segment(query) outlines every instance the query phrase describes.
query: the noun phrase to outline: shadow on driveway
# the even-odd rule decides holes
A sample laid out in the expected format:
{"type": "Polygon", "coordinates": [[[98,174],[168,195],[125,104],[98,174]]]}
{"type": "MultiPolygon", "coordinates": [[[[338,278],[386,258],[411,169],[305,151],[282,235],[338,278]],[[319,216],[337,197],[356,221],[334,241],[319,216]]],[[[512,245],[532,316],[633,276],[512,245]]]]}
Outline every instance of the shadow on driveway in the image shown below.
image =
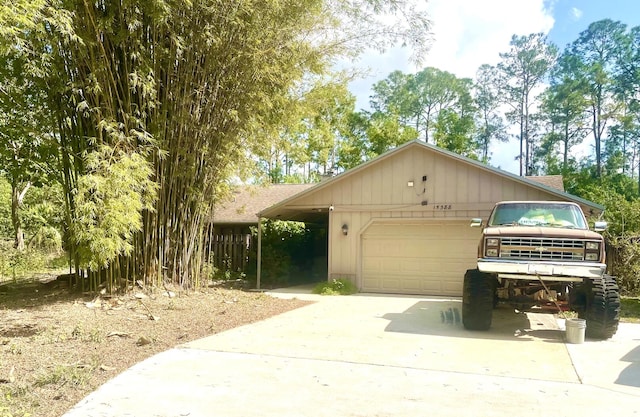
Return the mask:
{"type": "Polygon", "coordinates": [[[627,362],[631,362],[631,364],[621,372],[615,382],[617,384],[630,386],[635,387],[640,387],[640,346],[637,346],[621,358],[621,361],[627,362]]]}
{"type": "Polygon", "coordinates": [[[536,339],[551,343],[564,343],[564,333],[558,326],[554,315],[542,313],[516,313],[514,309],[507,306],[498,306],[494,311],[491,329],[487,331],[471,331],[464,329],[462,323],[461,310],[462,304],[460,300],[444,299],[430,299],[417,302],[401,313],[387,313],[382,317],[390,321],[384,331],[393,332],[479,339],[491,339],[530,342],[536,339]]]}

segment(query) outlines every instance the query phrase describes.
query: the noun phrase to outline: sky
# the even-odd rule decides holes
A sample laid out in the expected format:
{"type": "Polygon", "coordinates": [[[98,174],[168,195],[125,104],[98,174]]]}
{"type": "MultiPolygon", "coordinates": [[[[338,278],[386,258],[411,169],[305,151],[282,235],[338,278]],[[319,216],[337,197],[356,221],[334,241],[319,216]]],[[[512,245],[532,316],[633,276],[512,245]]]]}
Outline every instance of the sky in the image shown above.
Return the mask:
{"type": "MultiPolygon", "coordinates": [[[[498,64],[500,53],[508,51],[512,35],[526,35],[539,32],[547,34],[549,40],[562,49],[577,38],[593,22],[607,18],[619,21],[631,27],[640,26],[640,0],[427,0],[425,7],[432,22],[433,42],[431,49],[419,67],[409,64],[410,51],[394,48],[383,54],[372,52],[363,57],[358,66],[370,68],[372,72],[370,77],[354,81],[350,84],[350,91],[356,96],[358,109],[367,109],[372,85],[396,70],[408,73],[413,73],[429,66],[448,71],[459,77],[473,77],[481,64],[498,64]]],[[[514,138],[507,146],[501,144],[500,153],[493,149],[491,164],[513,173],[519,173],[519,166],[515,158],[520,147],[514,138]]],[[[582,151],[588,152],[588,143],[582,151]]]]}

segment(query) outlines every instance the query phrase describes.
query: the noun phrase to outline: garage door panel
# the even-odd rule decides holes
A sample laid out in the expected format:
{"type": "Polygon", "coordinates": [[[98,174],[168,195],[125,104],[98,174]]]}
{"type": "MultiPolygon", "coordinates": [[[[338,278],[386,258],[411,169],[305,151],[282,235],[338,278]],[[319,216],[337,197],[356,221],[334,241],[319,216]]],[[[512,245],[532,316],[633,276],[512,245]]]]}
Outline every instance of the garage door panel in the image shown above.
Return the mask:
{"type": "Polygon", "coordinates": [[[438,223],[425,221],[417,224],[374,224],[362,235],[362,291],[377,292],[439,295],[461,295],[464,272],[475,265],[477,244],[480,235],[478,229],[471,229],[467,222],[451,221],[438,223]]]}
{"type": "Polygon", "coordinates": [[[413,279],[408,279],[400,275],[396,275],[394,276],[387,276],[383,278],[374,279],[380,283],[380,292],[393,293],[406,293],[415,294],[424,292],[427,289],[435,289],[439,291],[440,287],[439,283],[434,283],[428,284],[426,288],[423,280],[417,278],[413,279]]]}
{"type": "Polygon", "coordinates": [[[400,271],[405,272],[422,272],[425,268],[424,262],[420,259],[412,258],[408,258],[401,262],[400,263],[400,271]]]}
{"type": "Polygon", "coordinates": [[[373,288],[383,288],[382,281],[383,281],[381,277],[370,276],[368,279],[368,285],[373,288]]]}
{"type": "MultiPolygon", "coordinates": [[[[456,281],[444,281],[442,285],[442,287],[443,293],[455,295],[461,295],[463,290],[462,286],[462,282],[456,281]]],[[[467,267],[465,270],[468,269],[467,267]]]]}
{"type": "Polygon", "coordinates": [[[381,270],[384,271],[396,271],[400,269],[401,267],[401,259],[399,258],[392,258],[388,256],[384,256],[386,257],[381,258],[381,266],[382,264],[381,270]]]}
{"type": "Polygon", "coordinates": [[[364,265],[362,270],[364,274],[373,278],[381,269],[382,263],[379,259],[368,259],[368,262],[363,263],[364,265]]]}
{"type": "Polygon", "coordinates": [[[401,289],[406,291],[415,290],[420,290],[421,286],[421,282],[416,279],[402,279],[402,277],[388,277],[383,280],[385,290],[392,291],[397,290],[399,286],[401,289]],[[400,285],[397,284],[400,283],[400,285]]]}

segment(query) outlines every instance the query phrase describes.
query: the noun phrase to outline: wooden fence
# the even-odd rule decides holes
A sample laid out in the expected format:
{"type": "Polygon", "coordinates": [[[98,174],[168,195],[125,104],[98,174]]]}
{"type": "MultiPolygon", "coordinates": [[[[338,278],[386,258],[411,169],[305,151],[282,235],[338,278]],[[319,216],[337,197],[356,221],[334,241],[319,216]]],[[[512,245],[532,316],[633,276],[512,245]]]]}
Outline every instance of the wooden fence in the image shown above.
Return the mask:
{"type": "Polygon", "coordinates": [[[215,234],[210,237],[209,246],[209,259],[218,270],[225,271],[229,270],[234,272],[245,271],[248,261],[251,238],[251,234],[215,234]]]}

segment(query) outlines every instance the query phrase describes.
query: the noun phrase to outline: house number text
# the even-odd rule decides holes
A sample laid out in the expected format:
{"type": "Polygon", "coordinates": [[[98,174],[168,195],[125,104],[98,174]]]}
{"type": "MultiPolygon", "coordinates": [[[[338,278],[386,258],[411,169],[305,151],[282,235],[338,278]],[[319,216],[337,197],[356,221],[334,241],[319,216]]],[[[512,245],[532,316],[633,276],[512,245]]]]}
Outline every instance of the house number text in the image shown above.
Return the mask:
{"type": "Polygon", "coordinates": [[[437,204],[435,205],[434,206],[434,210],[450,210],[452,209],[452,205],[450,204],[437,204]]]}

